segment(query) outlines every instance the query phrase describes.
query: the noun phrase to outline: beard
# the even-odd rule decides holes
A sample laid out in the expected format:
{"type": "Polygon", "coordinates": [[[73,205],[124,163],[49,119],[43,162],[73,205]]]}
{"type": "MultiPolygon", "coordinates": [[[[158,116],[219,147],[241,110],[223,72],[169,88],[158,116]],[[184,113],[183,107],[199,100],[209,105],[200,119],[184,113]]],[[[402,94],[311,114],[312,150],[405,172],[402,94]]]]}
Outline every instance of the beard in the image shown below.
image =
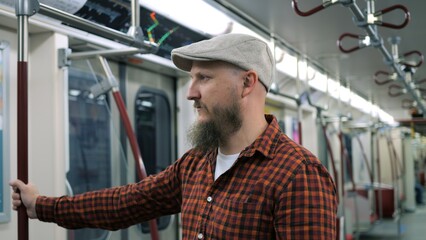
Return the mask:
{"type": "MultiPolygon", "coordinates": [[[[189,130],[187,135],[190,142],[195,149],[205,152],[218,148],[221,143],[224,143],[228,140],[229,136],[236,132],[241,128],[242,124],[241,109],[238,103],[236,98],[233,98],[229,106],[225,107],[214,106],[210,113],[212,118],[204,122],[197,122],[192,125],[189,130]]],[[[200,105],[201,103],[195,101],[194,105],[200,105]]]]}

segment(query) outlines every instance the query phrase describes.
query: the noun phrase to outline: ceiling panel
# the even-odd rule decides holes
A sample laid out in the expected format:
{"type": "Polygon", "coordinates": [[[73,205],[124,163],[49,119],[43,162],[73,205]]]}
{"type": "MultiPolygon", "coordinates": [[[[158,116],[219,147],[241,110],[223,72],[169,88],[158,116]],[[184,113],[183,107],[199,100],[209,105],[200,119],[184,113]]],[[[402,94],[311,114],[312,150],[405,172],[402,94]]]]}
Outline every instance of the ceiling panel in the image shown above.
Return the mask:
{"type": "MultiPolygon", "coordinates": [[[[380,86],[374,83],[373,77],[375,72],[379,70],[392,71],[384,62],[384,58],[379,50],[372,47],[368,47],[349,54],[342,53],[337,46],[337,41],[342,33],[366,34],[362,28],[357,27],[353,20],[353,16],[350,10],[340,4],[333,5],[313,15],[306,17],[302,17],[296,14],[292,7],[291,0],[268,0],[264,1],[254,0],[218,0],[216,1],[209,1],[237,12],[242,16],[247,16],[275,35],[284,40],[292,47],[316,62],[333,76],[340,78],[343,83],[349,83],[350,87],[360,95],[368,99],[373,99],[379,106],[397,119],[409,117],[409,112],[401,107],[401,99],[410,98],[409,94],[395,98],[388,97],[388,85],[380,86]]],[[[408,1],[385,0],[387,1],[375,1],[375,9],[380,10],[396,4],[404,4],[408,9],[412,19],[404,29],[393,29],[378,27],[378,31],[387,49],[391,53],[391,48],[387,38],[397,36],[401,38],[399,49],[400,54],[410,51],[416,50],[426,54],[426,31],[422,31],[426,20],[423,13],[426,9],[426,1],[406,0],[408,1]]],[[[403,22],[403,11],[397,10],[385,15],[383,21],[398,24],[403,22]]],[[[299,8],[305,11],[323,2],[319,0],[298,0],[299,8]]],[[[418,80],[426,78],[425,66],[421,65],[417,70],[413,77],[418,80]]],[[[345,47],[350,48],[356,41],[345,39],[345,47]]],[[[356,1],[361,10],[366,8],[366,1],[356,1]]]]}

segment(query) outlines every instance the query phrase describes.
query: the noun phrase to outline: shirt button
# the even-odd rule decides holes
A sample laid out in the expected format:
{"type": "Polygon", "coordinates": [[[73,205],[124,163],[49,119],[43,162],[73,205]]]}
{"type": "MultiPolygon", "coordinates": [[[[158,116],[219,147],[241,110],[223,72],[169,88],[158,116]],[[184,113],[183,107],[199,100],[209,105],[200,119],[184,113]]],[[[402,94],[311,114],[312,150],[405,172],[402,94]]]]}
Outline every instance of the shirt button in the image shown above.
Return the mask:
{"type": "Polygon", "coordinates": [[[212,202],[212,197],[210,196],[207,197],[207,202],[210,202],[208,203],[212,202]]]}
{"type": "Polygon", "coordinates": [[[203,237],[204,237],[202,233],[199,233],[197,236],[198,239],[203,239],[203,237]]]}

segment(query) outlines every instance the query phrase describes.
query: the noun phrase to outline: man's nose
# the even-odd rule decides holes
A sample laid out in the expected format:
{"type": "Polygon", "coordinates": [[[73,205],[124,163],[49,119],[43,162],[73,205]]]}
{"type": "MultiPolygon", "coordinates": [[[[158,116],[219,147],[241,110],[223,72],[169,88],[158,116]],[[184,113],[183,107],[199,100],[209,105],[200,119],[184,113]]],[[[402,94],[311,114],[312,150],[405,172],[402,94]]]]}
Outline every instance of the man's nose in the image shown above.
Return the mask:
{"type": "Polygon", "coordinates": [[[192,82],[191,80],[190,85],[187,92],[187,99],[189,100],[193,100],[200,99],[201,96],[199,91],[198,86],[193,80],[192,82]]]}

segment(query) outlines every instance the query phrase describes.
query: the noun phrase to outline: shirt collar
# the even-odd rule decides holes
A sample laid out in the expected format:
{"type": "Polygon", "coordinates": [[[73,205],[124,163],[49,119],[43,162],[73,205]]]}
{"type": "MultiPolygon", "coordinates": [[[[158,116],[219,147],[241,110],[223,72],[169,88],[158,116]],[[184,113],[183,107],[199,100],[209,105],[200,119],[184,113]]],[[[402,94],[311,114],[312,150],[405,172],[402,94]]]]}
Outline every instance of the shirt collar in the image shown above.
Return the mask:
{"type": "Polygon", "coordinates": [[[275,156],[275,149],[279,140],[281,133],[277,120],[273,115],[265,114],[265,118],[268,123],[268,125],[264,132],[250,145],[246,149],[242,151],[241,156],[248,157],[252,157],[256,151],[260,153],[265,157],[272,160],[275,156]]]}

